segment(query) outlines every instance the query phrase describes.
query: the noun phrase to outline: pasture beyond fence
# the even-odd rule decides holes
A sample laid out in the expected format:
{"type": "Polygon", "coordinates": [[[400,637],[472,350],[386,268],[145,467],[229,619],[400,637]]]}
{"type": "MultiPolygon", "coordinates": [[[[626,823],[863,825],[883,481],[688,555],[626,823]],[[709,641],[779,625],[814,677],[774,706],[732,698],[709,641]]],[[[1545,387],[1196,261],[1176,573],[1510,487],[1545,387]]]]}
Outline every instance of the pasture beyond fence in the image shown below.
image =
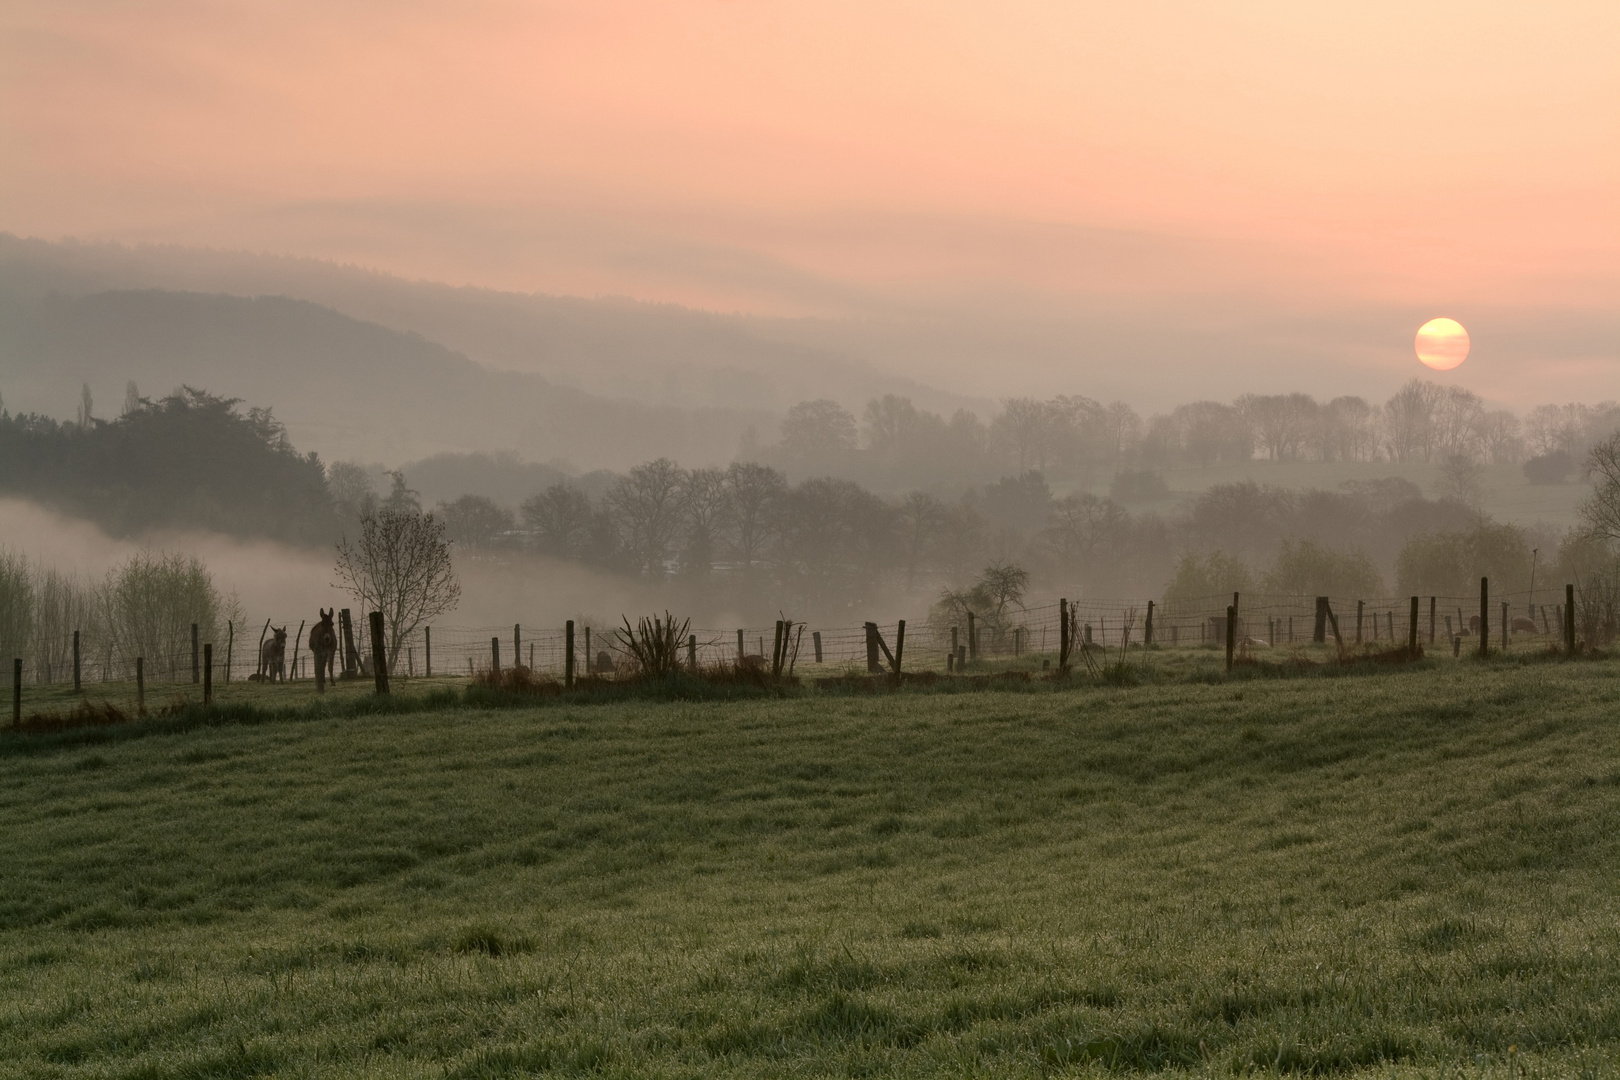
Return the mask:
{"type": "MultiPolygon", "coordinates": [[[[1072,666],[1078,658],[1118,657],[1121,648],[1224,650],[1228,670],[1237,657],[1272,656],[1318,644],[1367,651],[1419,645],[1432,657],[1550,647],[1567,651],[1606,641],[1615,633],[1615,613],[1604,605],[1583,602],[1573,587],[1494,595],[1483,580],[1480,595],[1358,598],[1254,594],[1228,594],[1166,604],[1147,600],[1060,599],[996,613],[967,613],[959,625],[909,621],[830,626],[785,620],[767,627],[689,628],[679,643],[679,662],[699,670],[751,666],[775,676],[910,672],[965,674],[994,667],[1039,670],[1072,666]]],[[[378,636],[379,615],[362,619],[343,612],[337,666],[341,679],[362,679],[386,693],[387,677],[471,677],[520,665],[533,678],[572,682],[575,676],[610,678],[635,669],[617,626],[512,624],[496,627],[432,626],[404,635],[390,659],[378,636]]],[[[177,686],[208,700],[215,685],[268,680],[259,662],[262,632],[228,625],[225,642],[200,641],[196,629],[182,646],[154,656],[130,657],[83,649],[77,630],[46,658],[12,658],[12,719],[21,716],[23,686],[59,687],[124,701],[144,709],[148,690],[174,698],[177,686]]],[[[284,659],[288,682],[312,681],[315,672],[305,625],[288,633],[284,659]]]]}

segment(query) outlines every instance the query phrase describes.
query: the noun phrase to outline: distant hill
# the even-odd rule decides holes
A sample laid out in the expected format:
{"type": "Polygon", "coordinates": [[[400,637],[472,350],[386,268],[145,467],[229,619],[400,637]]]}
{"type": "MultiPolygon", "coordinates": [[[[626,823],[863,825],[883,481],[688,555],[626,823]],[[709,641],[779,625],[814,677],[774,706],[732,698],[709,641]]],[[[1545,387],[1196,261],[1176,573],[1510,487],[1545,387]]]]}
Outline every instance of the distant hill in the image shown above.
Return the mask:
{"type": "Polygon", "coordinates": [[[129,379],[147,396],[162,395],[184,384],[273,409],[297,446],[327,457],[397,462],[444,452],[511,451],[535,460],[565,460],[581,466],[619,468],[665,454],[691,464],[728,462],[747,429],[773,430],[775,415],[764,410],[665,407],[595,395],[529,374],[492,370],[419,335],[360,320],[315,303],[283,297],[246,297],[148,289],[71,294],[52,289],[50,276],[29,275],[13,261],[0,278],[0,392],[8,407],[71,416],[84,383],[93,388],[99,416],[117,415],[129,379]]]}
{"type": "Polygon", "coordinates": [[[948,414],[959,407],[987,408],[991,403],[948,393],[889,373],[861,358],[857,347],[817,346],[811,321],[719,314],[619,298],[589,299],[523,294],[407,280],[316,260],[179,248],[43,242],[0,233],[0,293],[26,305],[54,294],[75,298],[106,291],[155,288],[248,296],[273,295],[308,300],[360,320],[418,334],[487,367],[542,376],[552,385],[659,406],[715,407],[779,414],[798,401],[830,396],[857,411],[871,398],[891,392],[911,397],[919,406],[948,414]]]}

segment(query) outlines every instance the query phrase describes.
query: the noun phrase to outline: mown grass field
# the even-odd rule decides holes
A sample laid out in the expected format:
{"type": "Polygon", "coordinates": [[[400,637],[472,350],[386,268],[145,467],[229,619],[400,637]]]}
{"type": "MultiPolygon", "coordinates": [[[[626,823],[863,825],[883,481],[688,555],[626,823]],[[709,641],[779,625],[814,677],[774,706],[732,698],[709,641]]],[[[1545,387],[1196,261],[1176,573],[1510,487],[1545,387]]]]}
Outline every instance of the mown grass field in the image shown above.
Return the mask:
{"type": "Polygon", "coordinates": [[[296,713],[260,722],[160,723],[58,737],[0,737],[0,1075],[35,1077],[865,1076],[1227,1075],[1273,1071],[1354,1076],[1610,1076],[1620,1066],[1620,663],[1449,660],[1373,674],[842,696],[443,709],[394,715],[296,713]]]}

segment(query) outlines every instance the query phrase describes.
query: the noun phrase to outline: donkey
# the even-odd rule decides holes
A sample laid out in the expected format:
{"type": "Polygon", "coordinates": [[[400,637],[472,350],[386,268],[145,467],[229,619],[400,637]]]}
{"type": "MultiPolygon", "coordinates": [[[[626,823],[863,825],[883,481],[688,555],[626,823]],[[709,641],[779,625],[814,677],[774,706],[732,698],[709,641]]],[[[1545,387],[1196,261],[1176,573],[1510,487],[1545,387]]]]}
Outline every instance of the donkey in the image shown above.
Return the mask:
{"type": "Polygon", "coordinates": [[[262,643],[260,651],[260,681],[271,682],[285,682],[285,657],[287,634],[287,627],[272,628],[272,636],[262,643]]]}
{"type": "Polygon", "coordinates": [[[335,609],[319,609],[320,620],[311,626],[308,637],[308,645],[314,656],[317,691],[324,694],[326,681],[330,678],[335,680],[335,658],[338,648],[338,639],[334,624],[335,609]]]}

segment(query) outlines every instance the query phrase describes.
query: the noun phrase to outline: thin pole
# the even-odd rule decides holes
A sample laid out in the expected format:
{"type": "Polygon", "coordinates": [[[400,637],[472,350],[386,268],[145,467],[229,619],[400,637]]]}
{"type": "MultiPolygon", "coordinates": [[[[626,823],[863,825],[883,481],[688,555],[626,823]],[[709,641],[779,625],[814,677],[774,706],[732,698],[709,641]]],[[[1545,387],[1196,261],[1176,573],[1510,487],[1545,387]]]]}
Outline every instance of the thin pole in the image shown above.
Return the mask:
{"type": "Polygon", "coordinates": [[[431,627],[424,627],[425,677],[431,678],[432,674],[431,653],[431,627]]]}
{"type": "Polygon", "coordinates": [[[500,663],[500,642],[498,636],[492,636],[491,641],[491,668],[494,679],[498,682],[501,670],[500,663]]]}
{"type": "Polygon", "coordinates": [[[1410,618],[1408,651],[1415,656],[1418,647],[1420,603],[1420,598],[1413,595],[1410,599],[1410,618]]]}
{"type": "Polygon", "coordinates": [[[20,725],[21,717],[23,659],[14,657],[13,670],[12,699],[12,721],[14,726],[20,725]]]}
{"type": "Polygon", "coordinates": [[[74,690],[76,694],[81,692],[81,673],[80,630],[74,630],[72,639],[73,659],[73,676],[74,690]]]}
{"type": "Polygon", "coordinates": [[[902,619],[898,621],[896,641],[894,652],[894,671],[897,683],[901,677],[906,621],[902,619]]]}
{"type": "Polygon", "coordinates": [[[199,625],[194,622],[191,626],[191,648],[192,670],[192,682],[197,685],[200,681],[199,625]]]}
{"type": "Polygon", "coordinates": [[[1480,587],[1480,617],[1479,640],[1479,654],[1482,659],[1487,658],[1489,654],[1489,586],[1487,577],[1482,577],[1480,587]]]}
{"type": "Polygon", "coordinates": [[[1237,608],[1235,604],[1227,607],[1225,634],[1225,654],[1226,670],[1229,674],[1233,669],[1234,664],[1236,620],[1237,616],[1237,608]]]}
{"type": "Polygon", "coordinates": [[[231,678],[231,672],[233,657],[234,635],[234,623],[228,620],[227,626],[228,630],[227,651],[224,670],[224,682],[229,683],[231,678]]]}
{"type": "Polygon", "coordinates": [[[203,648],[203,705],[210,705],[212,700],[213,664],[213,643],[204,643],[203,648]]]}
{"type": "Polygon", "coordinates": [[[144,657],[136,657],[137,704],[139,715],[145,715],[144,664],[144,657]]]}

